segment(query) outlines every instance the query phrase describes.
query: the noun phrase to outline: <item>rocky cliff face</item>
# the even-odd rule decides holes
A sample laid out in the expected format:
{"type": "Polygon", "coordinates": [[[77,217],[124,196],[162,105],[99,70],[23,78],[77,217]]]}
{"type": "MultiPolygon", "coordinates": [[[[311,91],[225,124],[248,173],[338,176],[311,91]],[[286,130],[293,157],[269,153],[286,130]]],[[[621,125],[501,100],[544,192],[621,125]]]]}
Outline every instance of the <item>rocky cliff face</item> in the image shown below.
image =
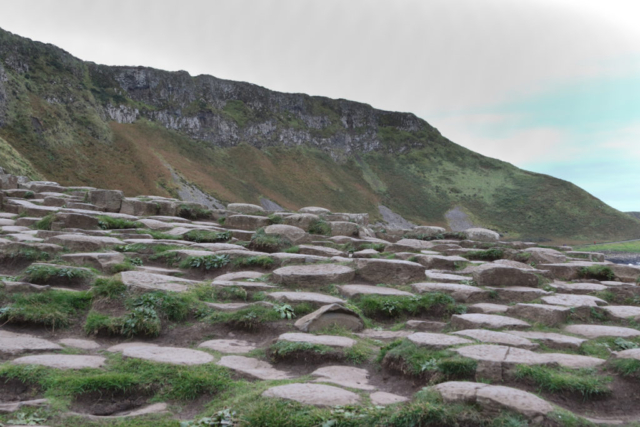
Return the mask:
{"type": "Polygon", "coordinates": [[[434,127],[412,114],[377,110],[368,105],[345,100],[275,92],[252,84],[140,67],[113,67],[84,62],[54,46],[38,43],[0,30],[0,166],[15,174],[26,174],[70,185],[86,185],[123,190],[127,195],[147,194],[200,200],[209,203],[270,201],[290,210],[316,203],[333,211],[368,212],[375,222],[395,212],[413,223],[459,228],[461,222],[494,229],[506,236],[524,240],[559,239],[563,242],[640,237],[640,221],[611,208],[571,183],[517,169],[510,164],[476,154],[446,139],[434,127]]]}

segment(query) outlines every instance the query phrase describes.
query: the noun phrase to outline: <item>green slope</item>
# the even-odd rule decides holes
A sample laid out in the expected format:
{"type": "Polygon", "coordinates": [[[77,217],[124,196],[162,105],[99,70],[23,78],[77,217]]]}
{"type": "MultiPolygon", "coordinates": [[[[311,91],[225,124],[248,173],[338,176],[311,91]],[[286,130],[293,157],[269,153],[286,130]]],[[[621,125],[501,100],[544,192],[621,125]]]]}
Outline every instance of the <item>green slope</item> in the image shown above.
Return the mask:
{"type": "Polygon", "coordinates": [[[508,237],[529,240],[547,239],[560,242],[618,240],[640,237],[640,221],[611,208],[571,183],[518,169],[512,165],[474,153],[442,137],[436,129],[411,114],[380,111],[364,104],[297,94],[281,94],[245,83],[223,81],[209,76],[190,77],[185,72],[171,73],[143,68],[108,67],[82,62],[54,46],[38,43],[0,31],[0,165],[8,170],[69,184],[123,189],[127,195],[145,194],[170,195],[173,191],[168,165],[203,190],[226,202],[256,202],[264,196],[292,210],[307,205],[322,205],[334,211],[368,212],[375,218],[379,217],[377,206],[382,203],[413,222],[446,226],[445,212],[458,206],[478,225],[496,229],[508,237]]]}

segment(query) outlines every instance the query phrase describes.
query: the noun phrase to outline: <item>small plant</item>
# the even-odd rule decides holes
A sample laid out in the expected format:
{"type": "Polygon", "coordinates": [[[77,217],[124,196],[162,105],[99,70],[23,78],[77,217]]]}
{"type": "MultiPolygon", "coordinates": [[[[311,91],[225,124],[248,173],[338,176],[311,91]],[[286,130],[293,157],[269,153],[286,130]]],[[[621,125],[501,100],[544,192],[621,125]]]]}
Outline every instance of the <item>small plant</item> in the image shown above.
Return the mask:
{"type": "Polygon", "coordinates": [[[611,392],[607,385],[612,379],[608,377],[601,377],[595,374],[594,370],[585,369],[579,370],[564,368],[555,368],[544,366],[517,365],[516,370],[516,378],[530,380],[542,389],[555,393],[560,392],[571,392],[580,393],[585,399],[596,396],[608,394],[611,392]]]}
{"type": "Polygon", "coordinates": [[[604,265],[591,265],[593,266],[583,267],[578,270],[579,277],[585,278],[606,281],[615,280],[615,274],[611,268],[611,267],[604,265]]]}
{"type": "Polygon", "coordinates": [[[203,256],[190,256],[180,264],[180,268],[202,268],[206,270],[216,269],[221,268],[229,264],[230,260],[229,255],[205,255],[203,256]]]}
{"type": "Polygon", "coordinates": [[[324,220],[320,219],[316,219],[311,222],[309,226],[309,230],[308,230],[310,234],[325,235],[331,235],[331,227],[329,223],[324,220]]]}
{"type": "Polygon", "coordinates": [[[46,261],[50,259],[50,254],[46,252],[38,250],[34,248],[22,248],[18,250],[10,252],[6,255],[10,258],[15,259],[21,258],[25,260],[32,261],[46,261]]]}
{"type": "Polygon", "coordinates": [[[106,297],[111,299],[123,296],[127,288],[121,281],[111,278],[97,278],[91,287],[91,292],[94,297],[100,297],[98,296],[106,297]]]}
{"type": "Polygon", "coordinates": [[[232,234],[228,231],[223,232],[219,232],[208,230],[196,229],[188,232],[183,235],[184,240],[197,242],[198,243],[207,243],[226,242],[232,238],[232,234]]]}
{"type": "Polygon", "coordinates": [[[180,427],[218,427],[233,426],[237,425],[239,420],[236,417],[236,412],[229,409],[226,409],[219,411],[211,417],[205,417],[198,420],[188,421],[184,421],[180,423],[180,427]]]}
{"type": "Polygon", "coordinates": [[[91,295],[86,292],[72,292],[51,290],[43,293],[23,294],[14,294],[8,295],[6,300],[7,304],[0,309],[0,321],[11,323],[28,323],[50,327],[54,329],[69,326],[73,318],[79,311],[87,309],[91,302],[91,295]]]}
{"type": "Polygon", "coordinates": [[[296,317],[293,307],[290,307],[292,306],[288,304],[284,304],[282,305],[278,305],[274,307],[274,310],[279,313],[279,314],[282,319],[286,319],[290,320],[296,317]]]}
{"type": "Polygon", "coordinates": [[[8,424],[13,425],[30,426],[43,424],[47,419],[39,416],[38,413],[27,414],[25,413],[18,413],[15,419],[11,419],[7,421],[8,424]]]}
{"type": "Polygon", "coordinates": [[[470,260],[481,260],[492,261],[504,258],[504,250],[499,248],[491,248],[487,250],[476,251],[472,251],[468,252],[463,255],[466,258],[470,260]]]}
{"type": "Polygon", "coordinates": [[[97,217],[98,221],[98,225],[101,229],[105,230],[122,229],[133,229],[138,228],[142,226],[140,223],[120,218],[115,218],[110,216],[102,215],[97,217]]]}
{"type": "Polygon", "coordinates": [[[51,225],[55,219],[55,215],[53,214],[48,214],[37,222],[33,224],[33,228],[40,230],[51,230],[51,225]]]}
{"type": "Polygon", "coordinates": [[[275,214],[269,214],[268,217],[270,224],[282,224],[283,222],[283,217],[279,215],[275,214]]]}
{"type": "Polygon", "coordinates": [[[279,235],[267,235],[264,230],[264,228],[260,228],[253,235],[249,244],[249,247],[254,250],[272,253],[281,251],[292,246],[291,241],[279,235]]]}
{"type": "Polygon", "coordinates": [[[32,283],[47,283],[51,278],[65,279],[71,282],[87,279],[93,276],[92,271],[77,268],[59,267],[51,265],[33,265],[25,270],[25,279],[32,283]]]}
{"type": "Polygon", "coordinates": [[[23,197],[26,199],[31,199],[35,198],[35,193],[32,191],[26,191],[23,197]]]}
{"type": "Polygon", "coordinates": [[[614,340],[615,345],[616,345],[619,350],[626,350],[639,348],[640,346],[638,343],[631,341],[623,339],[625,338],[619,337],[614,340]]]}
{"type": "Polygon", "coordinates": [[[233,264],[235,268],[243,268],[258,267],[266,269],[270,268],[274,263],[274,259],[268,256],[262,255],[263,256],[241,257],[234,259],[233,264]]]}

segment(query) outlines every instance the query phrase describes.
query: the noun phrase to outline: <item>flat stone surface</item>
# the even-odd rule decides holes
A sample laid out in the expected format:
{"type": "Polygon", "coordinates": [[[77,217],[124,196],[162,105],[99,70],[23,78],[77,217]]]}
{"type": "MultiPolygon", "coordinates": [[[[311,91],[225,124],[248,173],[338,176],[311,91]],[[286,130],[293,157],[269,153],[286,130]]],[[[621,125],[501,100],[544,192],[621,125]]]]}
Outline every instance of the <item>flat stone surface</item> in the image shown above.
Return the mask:
{"type": "Polygon", "coordinates": [[[579,355],[559,353],[545,353],[544,355],[550,362],[554,362],[564,367],[577,369],[582,368],[591,368],[599,366],[607,362],[605,360],[593,357],[579,355]]]}
{"type": "Polygon", "coordinates": [[[355,297],[365,295],[372,295],[395,296],[405,296],[410,297],[414,296],[414,294],[396,289],[392,288],[384,287],[380,286],[358,285],[341,285],[336,287],[340,293],[348,297],[355,297]]]}
{"type": "Polygon", "coordinates": [[[390,331],[370,329],[366,329],[360,333],[355,334],[360,337],[374,339],[383,341],[387,341],[399,339],[404,338],[412,334],[412,332],[407,330],[397,331],[390,331]]]}
{"type": "Polygon", "coordinates": [[[407,329],[420,331],[425,332],[441,332],[447,325],[446,323],[437,321],[419,320],[410,320],[406,322],[405,327],[407,329]]]}
{"type": "Polygon", "coordinates": [[[505,305],[488,303],[477,303],[467,307],[467,313],[494,314],[499,314],[506,313],[509,307],[509,306],[505,305]]]}
{"type": "Polygon", "coordinates": [[[421,264],[413,262],[398,260],[357,258],[355,262],[357,269],[357,276],[365,280],[375,283],[382,283],[394,285],[402,285],[423,280],[425,277],[425,268],[421,264]]]}
{"type": "Polygon", "coordinates": [[[331,335],[317,335],[302,333],[286,333],[279,336],[278,341],[301,342],[319,345],[324,345],[332,347],[347,348],[351,347],[356,344],[356,341],[347,337],[331,335]]]}
{"type": "Polygon", "coordinates": [[[465,281],[469,281],[473,279],[471,277],[445,273],[439,273],[431,271],[426,271],[426,275],[427,279],[435,282],[444,283],[457,283],[465,281]]]}
{"type": "Polygon", "coordinates": [[[488,384],[472,382],[458,381],[449,381],[451,382],[446,382],[433,386],[433,389],[439,393],[445,403],[475,403],[476,399],[477,391],[482,388],[490,386],[488,384]]]}
{"type": "Polygon", "coordinates": [[[198,348],[204,348],[213,350],[218,351],[224,353],[235,353],[244,354],[254,350],[257,348],[255,344],[251,342],[241,340],[231,339],[218,339],[216,340],[212,340],[206,341],[198,345],[198,348]]]}
{"type": "Polygon", "coordinates": [[[62,339],[58,341],[59,343],[69,347],[85,350],[95,350],[100,348],[101,346],[97,343],[95,341],[80,339],[66,338],[68,339],[62,339]]]}
{"type": "Polygon", "coordinates": [[[367,370],[349,366],[327,366],[318,369],[311,373],[310,375],[320,377],[314,381],[317,382],[330,382],[345,387],[366,390],[375,390],[375,387],[369,384],[368,381],[369,374],[367,370]]]}
{"type": "Polygon", "coordinates": [[[54,354],[49,355],[39,355],[27,356],[15,359],[10,363],[25,365],[37,365],[60,369],[77,369],[92,368],[97,369],[102,367],[106,360],[106,357],[96,356],[76,355],[54,354]]]}
{"type": "Polygon", "coordinates": [[[528,287],[512,286],[513,287],[498,288],[486,287],[487,290],[497,293],[499,299],[509,302],[525,302],[534,300],[541,297],[551,295],[551,292],[545,291],[541,289],[528,287]]]}
{"type": "Polygon", "coordinates": [[[554,406],[533,394],[517,389],[509,387],[489,385],[489,386],[481,388],[477,390],[476,399],[477,404],[491,411],[498,412],[504,410],[512,411],[523,415],[528,418],[533,418],[546,415],[554,410],[554,406]]]}
{"type": "Polygon", "coordinates": [[[433,349],[441,349],[462,344],[472,344],[473,341],[463,338],[450,335],[434,333],[418,332],[408,336],[407,339],[418,346],[433,349]]]}
{"type": "Polygon", "coordinates": [[[593,296],[585,295],[563,294],[557,294],[540,298],[544,303],[552,305],[557,305],[573,307],[594,307],[607,305],[607,302],[599,298],[593,296]]]}
{"type": "Polygon", "coordinates": [[[508,331],[508,333],[524,338],[536,340],[550,348],[559,349],[568,349],[575,350],[579,349],[582,344],[588,340],[566,335],[546,332],[524,331],[508,331]]]}
{"type": "Polygon", "coordinates": [[[360,397],[355,393],[336,387],[320,384],[288,384],[285,385],[273,387],[265,391],[261,396],[293,400],[305,404],[323,407],[326,406],[335,406],[352,405],[360,403],[360,397]]]}
{"type": "Polygon", "coordinates": [[[177,365],[197,365],[209,363],[213,361],[213,356],[205,352],[184,348],[166,347],[146,346],[128,347],[122,350],[123,356],[128,357],[142,359],[160,363],[165,363],[177,365]]]}
{"type": "Polygon", "coordinates": [[[619,359],[631,359],[640,360],[640,348],[636,348],[638,349],[632,349],[615,352],[613,352],[613,357],[619,359]]]}
{"type": "Polygon", "coordinates": [[[385,406],[393,404],[405,402],[409,401],[409,399],[405,397],[385,392],[374,392],[369,396],[372,404],[378,406],[385,406]]]}
{"type": "Polygon", "coordinates": [[[106,351],[115,353],[116,352],[121,352],[125,350],[125,349],[137,347],[157,347],[157,344],[142,342],[124,342],[126,343],[122,343],[109,347],[106,351]]]}
{"type": "Polygon", "coordinates": [[[223,356],[216,364],[220,366],[223,366],[245,375],[263,380],[275,380],[288,379],[292,378],[286,373],[278,370],[268,363],[260,360],[241,356],[223,356]]]}
{"type": "Polygon", "coordinates": [[[597,325],[569,325],[564,328],[566,332],[586,337],[592,339],[603,337],[623,337],[623,338],[640,336],[640,331],[633,329],[624,327],[597,325]]]}
{"type": "Polygon", "coordinates": [[[274,292],[266,294],[267,298],[278,302],[295,303],[309,303],[317,305],[334,304],[344,304],[347,302],[342,299],[332,296],[318,293],[308,292],[274,292]]]}
{"type": "Polygon", "coordinates": [[[179,292],[184,292],[188,290],[188,285],[194,285],[200,282],[171,276],[135,271],[126,271],[121,273],[120,274],[121,280],[126,286],[131,287],[150,290],[168,291],[179,292]]]}
{"type": "Polygon", "coordinates": [[[233,281],[251,279],[257,279],[263,276],[265,273],[250,271],[241,271],[239,272],[227,273],[216,277],[215,280],[222,281],[233,281]]]}
{"type": "Polygon", "coordinates": [[[35,400],[21,401],[4,403],[0,402],[0,414],[12,413],[17,411],[24,407],[38,407],[47,406],[49,403],[48,399],[33,399],[35,400]]]}
{"type": "Polygon", "coordinates": [[[34,352],[47,351],[62,350],[61,346],[47,340],[38,338],[29,335],[1,333],[0,336],[0,353],[11,354],[15,355],[27,352],[34,352]]]}
{"type": "Polygon", "coordinates": [[[636,321],[640,316],[640,307],[634,306],[607,306],[602,308],[611,315],[611,317],[621,320],[631,319],[636,321]]]}
{"type": "Polygon", "coordinates": [[[244,289],[249,292],[254,291],[267,291],[276,287],[261,282],[235,281],[223,281],[215,279],[211,284],[211,286],[218,287],[238,287],[244,289]]]}
{"type": "Polygon", "coordinates": [[[565,283],[555,282],[548,285],[554,288],[559,292],[563,293],[584,294],[588,294],[594,292],[604,291],[608,289],[608,287],[604,285],[593,283],[565,283]]]}
{"type": "Polygon", "coordinates": [[[100,249],[109,248],[123,243],[121,240],[111,237],[92,236],[76,234],[65,234],[50,237],[45,240],[47,243],[51,243],[66,247],[75,252],[84,251],[95,251],[100,249]]]}
{"type": "Polygon", "coordinates": [[[253,306],[262,306],[270,308],[273,308],[273,304],[265,301],[259,301],[254,303],[214,303],[204,302],[205,305],[216,310],[227,312],[235,312],[253,306]]]}
{"type": "Polygon", "coordinates": [[[460,315],[453,315],[451,318],[451,326],[456,329],[482,329],[486,328],[495,329],[526,329],[530,327],[530,324],[521,320],[505,316],[482,314],[464,314],[460,315]]]}
{"type": "Polygon", "coordinates": [[[543,304],[517,304],[508,308],[507,315],[521,317],[534,322],[538,322],[549,326],[553,326],[565,322],[571,313],[571,307],[553,305],[543,304]]]}
{"type": "Polygon", "coordinates": [[[480,300],[484,298],[488,295],[487,291],[473,286],[450,283],[435,283],[426,282],[422,283],[415,283],[411,285],[412,289],[418,293],[442,292],[449,295],[459,302],[472,302],[480,300]]]}
{"type": "Polygon", "coordinates": [[[489,343],[531,349],[538,347],[538,345],[525,338],[508,333],[494,331],[482,329],[471,329],[454,332],[452,334],[461,336],[471,338],[484,343],[489,343]]]}
{"type": "Polygon", "coordinates": [[[347,266],[332,264],[318,264],[314,265],[298,265],[279,268],[272,272],[272,281],[279,284],[297,286],[322,285],[336,283],[344,283],[353,279],[355,275],[355,270],[347,266]]]}
{"type": "Polygon", "coordinates": [[[511,286],[534,287],[538,287],[538,277],[530,270],[522,269],[499,264],[489,263],[481,266],[473,272],[473,280],[480,286],[493,286],[500,287],[511,286]]]}

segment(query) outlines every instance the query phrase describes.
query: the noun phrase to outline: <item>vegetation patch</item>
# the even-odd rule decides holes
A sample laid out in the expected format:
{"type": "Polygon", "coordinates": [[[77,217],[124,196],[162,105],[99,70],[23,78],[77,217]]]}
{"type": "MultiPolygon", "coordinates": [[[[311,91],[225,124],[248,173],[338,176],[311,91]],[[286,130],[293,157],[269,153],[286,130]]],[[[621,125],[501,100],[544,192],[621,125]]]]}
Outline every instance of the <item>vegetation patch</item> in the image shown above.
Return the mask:
{"type": "Polygon", "coordinates": [[[116,274],[125,271],[131,271],[136,269],[136,267],[143,265],[143,260],[137,257],[133,258],[127,258],[123,262],[111,266],[109,270],[111,274],[116,274]]]}
{"type": "Polygon", "coordinates": [[[105,230],[124,229],[135,229],[143,226],[142,224],[137,222],[121,218],[116,218],[109,216],[103,215],[97,217],[99,221],[98,225],[101,229],[105,230]]]}
{"type": "Polygon", "coordinates": [[[207,219],[211,219],[212,214],[211,210],[206,209],[196,206],[181,204],[178,209],[178,216],[186,219],[193,220],[207,219]]]}
{"type": "Polygon", "coordinates": [[[216,311],[210,314],[206,317],[207,321],[213,324],[220,323],[236,329],[247,330],[251,331],[260,329],[266,323],[281,320],[280,313],[271,308],[260,306],[253,306],[233,312],[226,312],[216,311]]]}
{"type": "Polygon", "coordinates": [[[612,351],[621,351],[636,348],[640,348],[640,338],[638,337],[623,338],[619,337],[600,337],[600,338],[589,340],[583,343],[580,348],[580,352],[585,355],[606,359],[609,358],[612,351]]]}
{"type": "Polygon", "coordinates": [[[91,303],[91,295],[87,292],[72,292],[51,290],[43,293],[19,293],[7,295],[3,298],[5,304],[0,310],[0,320],[9,323],[27,323],[49,327],[54,329],[69,326],[73,318],[79,312],[88,309],[91,303]]]}
{"type": "Polygon", "coordinates": [[[619,358],[611,360],[610,364],[614,371],[624,376],[629,376],[638,377],[640,373],[640,360],[632,359],[628,359],[619,358]]]}
{"type": "Polygon", "coordinates": [[[93,283],[90,291],[93,297],[103,297],[111,299],[117,298],[123,296],[127,289],[126,285],[120,281],[116,279],[112,278],[99,278],[93,283]]]}
{"type": "Polygon", "coordinates": [[[88,270],[77,268],[48,265],[33,265],[25,270],[24,277],[29,283],[44,284],[54,280],[62,280],[71,283],[76,283],[84,281],[93,277],[93,273],[88,270]]]}
{"type": "Polygon", "coordinates": [[[190,256],[180,263],[180,268],[187,269],[187,268],[196,269],[202,269],[206,270],[217,269],[224,267],[230,263],[230,259],[229,255],[214,255],[194,256],[190,256]]]}
{"type": "Polygon", "coordinates": [[[51,259],[51,255],[45,251],[41,251],[35,248],[20,248],[20,249],[8,252],[5,256],[13,260],[18,260],[18,259],[26,261],[47,261],[51,259]]]}
{"type": "Polygon", "coordinates": [[[596,371],[592,369],[573,369],[558,367],[519,365],[516,368],[515,375],[517,379],[525,379],[530,381],[542,390],[548,391],[554,393],[574,393],[582,395],[584,399],[587,399],[606,395],[612,392],[607,385],[613,380],[609,377],[604,377],[597,375],[596,371]]]}
{"type": "Polygon", "coordinates": [[[259,228],[253,235],[249,244],[249,248],[256,251],[272,253],[279,252],[292,246],[291,241],[282,236],[274,235],[267,235],[264,230],[264,228],[259,228]]]}
{"type": "Polygon", "coordinates": [[[32,227],[39,230],[51,230],[51,225],[55,219],[55,215],[53,214],[49,214],[44,217],[35,223],[34,223],[32,227]]]}
{"type": "Polygon", "coordinates": [[[405,375],[427,379],[432,383],[436,383],[451,380],[470,379],[474,378],[477,365],[475,360],[462,357],[449,350],[433,350],[420,347],[405,339],[396,341],[382,348],[377,359],[388,369],[400,372],[405,375]]]}
{"type": "Polygon", "coordinates": [[[195,229],[188,232],[183,235],[183,239],[189,241],[193,241],[199,243],[211,243],[226,242],[232,238],[231,232],[227,231],[223,232],[219,232],[208,230],[199,229],[195,229]]]}
{"type": "Polygon", "coordinates": [[[271,225],[278,224],[282,224],[284,220],[282,216],[277,214],[269,214],[268,217],[269,221],[271,225]]]}
{"type": "Polygon", "coordinates": [[[269,347],[268,351],[268,355],[273,362],[290,361],[302,361],[308,363],[314,363],[326,360],[337,360],[344,359],[344,355],[342,351],[329,346],[309,343],[305,342],[278,341],[269,347]]]}
{"type": "Polygon", "coordinates": [[[611,268],[611,267],[604,265],[593,265],[586,267],[581,267],[578,272],[579,276],[586,279],[592,279],[604,281],[610,281],[615,279],[615,274],[611,268]]]}
{"type": "Polygon", "coordinates": [[[475,260],[492,261],[504,258],[504,250],[500,248],[491,248],[486,250],[472,251],[463,254],[464,257],[470,260],[475,260]]]}
{"type": "Polygon", "coordinates": [[[331,228],[330,224],[326,221],[322,219],[315,219],[310,223],[308,232],[311,234],[322,235],[331,235],[331,228]]]}
{"type": "Polygon", "coordinates": [[[233,264],[234,268],[240,269],[245,268],[257,267],[265,269],[271,268],[275,262],[273,258],[265,255],[260,255],[262,256],[240,257],[233,260],[233,264]]]}
{"type": "Polygon", "coordinates": [[[352,303],[359,308],[365,316],[372,318],[394,318],[410,316],[416,316],[428,314],[432,316],[444,317],[446,315],[466,313],[466,306],[456,303],[452,297],[443,293],[435,292],[423,294],[416,296],[398,296],[366,295],[359,297],[352,303]]]}

